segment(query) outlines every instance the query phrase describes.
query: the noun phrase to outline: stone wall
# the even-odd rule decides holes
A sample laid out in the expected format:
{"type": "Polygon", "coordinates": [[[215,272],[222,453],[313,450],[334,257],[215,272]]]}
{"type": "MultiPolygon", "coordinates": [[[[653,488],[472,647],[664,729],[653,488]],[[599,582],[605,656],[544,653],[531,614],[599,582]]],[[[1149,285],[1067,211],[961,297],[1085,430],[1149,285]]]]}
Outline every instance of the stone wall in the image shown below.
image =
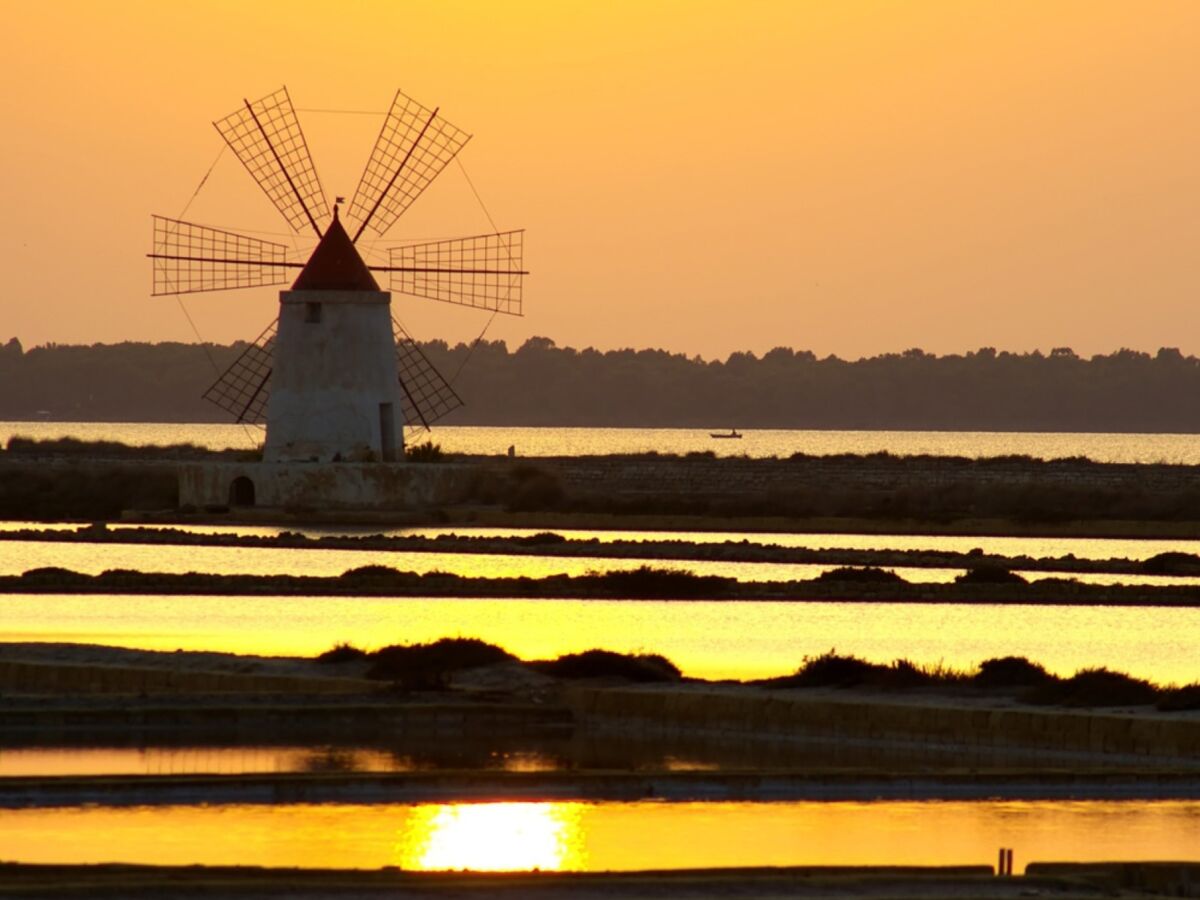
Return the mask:
{"type": "Polygon", "coordinates": [[[224,693],[271,694],[285,693],[328,694],[367,693],[378,689],[378,682],[347,678],[287,676],[244,673],[189,671],[146,667],[34,662],[3,660],[0,664],[0,692],[14,694],[51,695],[101,694],[166,695],[224,693]]]}
{"type": "Polygon", "coordinates": [[[1054,708],[993,708],[936,702],[904,702],[803,692],[752,692],[744,690],[715,690],[579,688],[569,690],[568,701],[580,722],[655,732],[676,731],[766,737],[835,737],[949,746],[1002,748],[1058,754],[1115,755],[1193,765],[1200,759],[1200,716],[1162,714],[1124,714],[1108,711],[1079,711],[1054,708]]]}
{"type": "Polygon", "coordinates": [[[420,509],[454,502],[467,491],[467,484],[473,475],[473,467],[453,464],[317,463],[295,463],[222,462],[180,464],[179,469],[179,505],[201,508],[216,506],[251,506],[303,510],[350,509],[420,509]]]}

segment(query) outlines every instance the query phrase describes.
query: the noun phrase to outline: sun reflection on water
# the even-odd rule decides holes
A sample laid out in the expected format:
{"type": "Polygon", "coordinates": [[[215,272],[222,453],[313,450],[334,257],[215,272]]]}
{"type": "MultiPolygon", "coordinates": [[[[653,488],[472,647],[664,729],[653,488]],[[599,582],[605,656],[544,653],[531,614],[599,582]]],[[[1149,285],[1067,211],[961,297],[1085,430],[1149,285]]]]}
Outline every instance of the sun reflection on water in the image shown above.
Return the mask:
{"type": "Polygon", "coordinates": [[[587,866],[580,820],[582,804],[549,802],[505,802],[493,803],[419,806],[412,810],[397,846],[398,866],[411,870],[544,871],[581,870],[587,866]]]}

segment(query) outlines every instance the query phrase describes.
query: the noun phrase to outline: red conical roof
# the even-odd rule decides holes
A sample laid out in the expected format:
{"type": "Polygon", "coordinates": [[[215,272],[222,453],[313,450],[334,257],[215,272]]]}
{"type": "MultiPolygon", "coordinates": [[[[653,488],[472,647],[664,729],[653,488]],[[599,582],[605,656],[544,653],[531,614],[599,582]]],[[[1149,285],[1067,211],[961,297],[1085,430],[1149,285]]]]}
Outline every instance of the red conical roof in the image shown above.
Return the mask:
{"type": "Polygon", "coordinates": [[[339,221],[335,204],[334,218],[293,285],[291,290],[380,291],[379,285],[357,251],[356,247],[339,221]]]}

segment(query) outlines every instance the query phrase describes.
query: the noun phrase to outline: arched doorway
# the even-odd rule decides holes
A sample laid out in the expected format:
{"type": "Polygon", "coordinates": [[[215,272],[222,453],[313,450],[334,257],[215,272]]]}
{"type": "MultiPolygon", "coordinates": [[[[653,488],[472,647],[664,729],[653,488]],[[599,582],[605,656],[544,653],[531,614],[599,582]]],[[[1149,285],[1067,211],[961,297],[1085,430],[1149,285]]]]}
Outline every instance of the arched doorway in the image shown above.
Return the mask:
{"type": "Polygon", "coordinates": [[[239,476],[232,481],[229,492],[229,505],[237,507],[255,506],[255,485],[247,476],[239,476]]]}

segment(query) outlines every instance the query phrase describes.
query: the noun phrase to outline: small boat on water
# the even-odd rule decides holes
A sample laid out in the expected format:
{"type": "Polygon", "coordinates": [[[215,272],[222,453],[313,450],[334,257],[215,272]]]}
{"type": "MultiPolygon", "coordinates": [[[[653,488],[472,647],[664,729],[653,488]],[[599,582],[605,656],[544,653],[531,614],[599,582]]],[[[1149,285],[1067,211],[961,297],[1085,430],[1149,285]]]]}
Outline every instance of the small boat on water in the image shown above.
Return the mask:
{"type": "Polygon", "coordinates": [[[728,433],[710,433],[710,437],[714,439],[740,439],[744,436],[735,429],[731,428],[728,433]]]}

